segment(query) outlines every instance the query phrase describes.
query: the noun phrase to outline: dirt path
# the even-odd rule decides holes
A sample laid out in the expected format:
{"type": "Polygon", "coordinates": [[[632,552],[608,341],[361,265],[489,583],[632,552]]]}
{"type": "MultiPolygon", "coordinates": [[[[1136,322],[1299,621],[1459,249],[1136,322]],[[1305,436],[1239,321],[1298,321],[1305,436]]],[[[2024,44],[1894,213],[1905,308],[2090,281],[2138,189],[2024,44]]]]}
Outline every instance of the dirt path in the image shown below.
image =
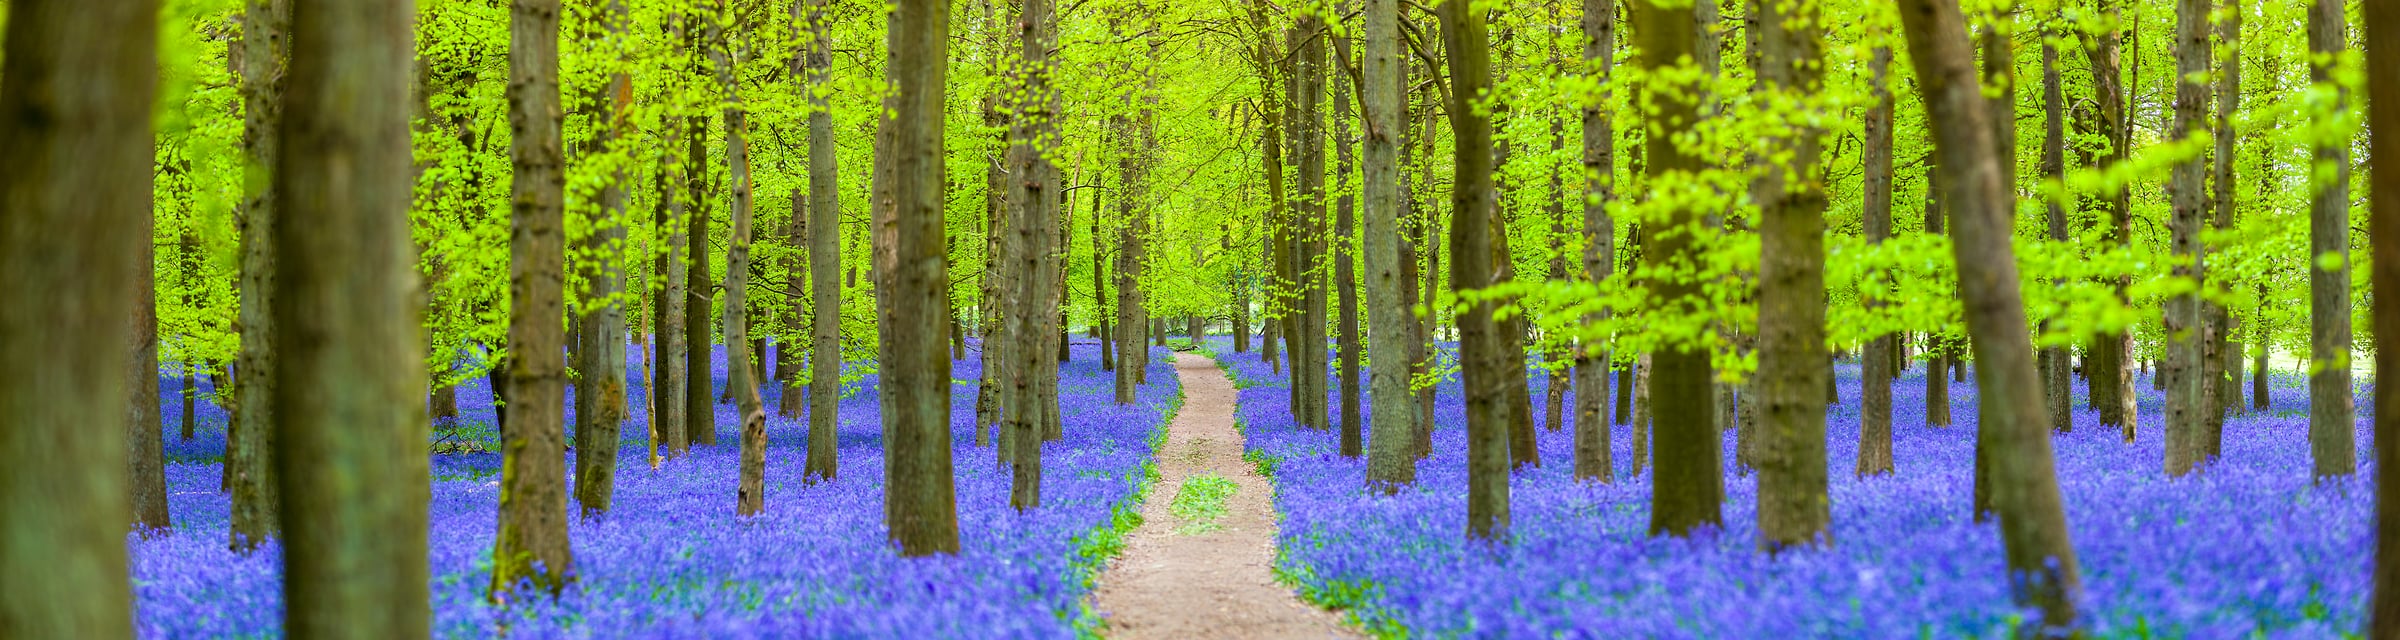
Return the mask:
{"type": "Polygon", "coordinates": [[[1289,589],[1275,582],[1271,573],[1277,524],[1272,504],[1272,484],[1241,458],[1243,443],[1234,421],[1235,391],[1230,380],[1210,357],[1178,353],[1175,365],[1186,400],[1157,459],[1160,476],[1143,508],[1144,522],[1129,537],[1126,547],[1101,576],[1095,598],[1097,607],[1108,620],[1105,634],[1112,638],[1352,638],[1360,635],[1342,625],[1338,615],[1299,601],[1289,589]],[[1214,531],[1175,516],[1171,506],[1189,477],[1214,473],[1238,487],[1223,500],[1223,514],[1213,517],[1214,531]]]}

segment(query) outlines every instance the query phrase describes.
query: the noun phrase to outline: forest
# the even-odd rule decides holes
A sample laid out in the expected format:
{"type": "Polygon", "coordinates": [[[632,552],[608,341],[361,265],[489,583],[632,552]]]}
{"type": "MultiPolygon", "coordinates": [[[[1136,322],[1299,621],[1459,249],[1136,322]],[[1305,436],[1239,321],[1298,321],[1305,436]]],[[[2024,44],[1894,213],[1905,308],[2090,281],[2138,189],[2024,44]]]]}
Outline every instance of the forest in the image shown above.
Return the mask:
{"type": "Polygon", "coordinates": [[[0,599],[0,638],[990,638],[2234,638],[2400,638],[2400,541],[2398,429],[2400,338],[2400,162],[2400,77],[2400,0],[92,0],[0,0],[0,300],[0,599]]]}

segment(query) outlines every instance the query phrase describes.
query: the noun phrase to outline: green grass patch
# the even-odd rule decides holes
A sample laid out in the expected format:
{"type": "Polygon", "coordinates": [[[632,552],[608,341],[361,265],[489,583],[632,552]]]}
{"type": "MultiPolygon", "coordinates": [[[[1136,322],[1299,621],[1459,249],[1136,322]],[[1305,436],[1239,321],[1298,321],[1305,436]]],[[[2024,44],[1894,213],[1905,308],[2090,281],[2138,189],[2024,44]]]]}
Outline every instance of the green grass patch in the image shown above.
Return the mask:
{"type": "Polygon", "coordinates": [[[1214,473],[1205,473],[1186,478],[1170,505],[1170,512],[1184,523],[1176,529],[1180,534],[1194,535],[1218,530],[1221,526],[1216,521],[1225,514],[1225,500],[1238,491],[1238,484],[1214,473]]]}

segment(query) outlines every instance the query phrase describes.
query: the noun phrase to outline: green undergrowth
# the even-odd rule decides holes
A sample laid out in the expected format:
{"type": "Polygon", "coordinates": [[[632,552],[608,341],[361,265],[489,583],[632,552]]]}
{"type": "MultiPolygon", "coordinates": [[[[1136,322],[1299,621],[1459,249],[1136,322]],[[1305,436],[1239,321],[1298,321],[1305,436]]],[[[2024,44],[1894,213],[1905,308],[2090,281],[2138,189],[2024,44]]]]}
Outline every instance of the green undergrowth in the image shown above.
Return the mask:
{"type": "MultiPolygon", "coordinates": [[[[1161,411],[1161,420],[1145,442],[1151,454],[1138,471],[1127,479],[1135,488],[1130,495],[1113,506],[1108,523],[1077,537],[1071,568],[1079,584],[1088,592],[1094,588],[1097,579],[1109,561],[1122,552],[1128,535],[1145,521],[1140,512],[1159,477],[1156,460],[1167,440],[1168,427],[1179,414],[1185,402],[1185,396],[1179,384],[1176,394],[1161,411]]],[[[1095,640],[1104,637],[1106,621],[1093,606],[1089,595],[1079,601],[1070,621],[1078,638],[1095,640]]]]}
{"type": "Polygon", "coordinates": [[[1217,521],[1225,514],[1225,500],[1238,491],[1238,484],[1214,473],[1203,473],[1186,478],[1179,488],[1170,505],[1170,512],[1184,523],[1176,529],[1179,534],[1194,535],[1215,531],[1221,528],[1217,521]]]}

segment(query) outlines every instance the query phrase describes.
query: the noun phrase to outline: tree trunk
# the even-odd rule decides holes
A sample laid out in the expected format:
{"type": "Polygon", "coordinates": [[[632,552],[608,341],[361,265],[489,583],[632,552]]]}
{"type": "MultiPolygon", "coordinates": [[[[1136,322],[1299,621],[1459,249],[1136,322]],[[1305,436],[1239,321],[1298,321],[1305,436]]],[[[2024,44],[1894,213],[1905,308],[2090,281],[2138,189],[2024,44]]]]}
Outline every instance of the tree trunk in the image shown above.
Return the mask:
{"type": "Polygon", "coordinates": [[[1630,378],[1635,382],[1632,394],[1634,415],[1632,423],[1633,432],[1631,436],[1631,458],[1630,472],[1638,477],[1649,464],[1653,421],[1651,383],[1654,366],[1651,354],[1641,354],[1635,362],[1630,378]]]}
{"type": "MultiPolygon", "coordinates": [[[[651,392],[654,437],[665,445],[666,457],[679,457],[688,451],[690,436],[686,399],[691,370],[688,365],[687,309],[689,301],[684,263],[688,212],[697,209],[689,204],[697,199],[681,193],[682,174],[691,170],[689,165],[679,164],[675,149],[684,132],[669,119],[662,128],[661,164],[657,186],[659,201],[653,233],[664,246],[654,266],[663,284],[652,305],[661,318],[654,325],[653,378],[651,392]]],[[[683,29],[679,15],[673,19],[675,31],[683,29]]]]}
{"type": "MultiPolygon", "coordinates": [[[[1927,366],[1924,378],[1925,426],[1930,427],[1947,427],[1953,423],[1949,392],[1950,375],[1951,339],[1941,330],[1927,332],[1925,353],[1927,366]]],[[[1941,168],[1934,164],[1928,164],[1926,178],[1927,192],[1924,228],[1927,234],[1937,236],[1944,235],[1944,220],[1947,215],[1945,194],[1950,188],[1942,182],[1941,168]]]]}
{"type": "MultiPolygon", "coordinates": [[[[713,360],[714,338],[710,323],[712,310],[713,282],[708,256],[708,234],[710,202],[707,142],[709,131],[709,115],[702,113],[687,117],[686,189],[689,196],[686,256],[688,260],[686,279],[688,294],[685,319],[686,370],[689,376],[685,383],[685,421],[691,445],[713,446],[716,442],[713,360]]],[[[697,35],[686,33],[697,47],[697,35]]]]}
{"type": "MultiPolygon", "coordinates": [[[[2367,236],[2371,239],[2371,284],[2374,295],[2372,330],[2379,343],[2374,351],[2376,380],[2400,377],[2400,351],[2393,348],[2400,325],[2400,251],[2400,163],[2378,162],[2369,164],[2372,207],[2367,236]]],[[[2368,75],[2370,158],[2400,158],[2400,110],[2400,80],[2392,75],[2400,66],[2400,48],[2393,39],[2400,38],[2400,8],[2387,1],[2363,3],[2366,47],[2365,69],[2376,70],[2368,75]]],[[[2377,466],[2377,535],[2367,638],[2400,637],[2400,560],[2400,502],[2380,487],[2400,486],[2400,438],[2375,438],[2377,466]]],[[[2379,384],[2374,388],[2373,434],[2400,434],[2400,388],[2379,384]]]]}
{"type": "MultiPolygon", "coordinates": [[[[2236,132],[2231,118],[2239,107],[2241,7],[2238,0],[2226,0],[2226,8],[2216,25],[2217,43],[2224,47],[2223,58],[2219,58],[2213,124],[2216,133],[2211,201],[2213,215],[2209,223],[2211,230],[2230,231],[2233,227],[2237,200],[2234,163],[2236,132]]],[[[2207,400],[2200,443],[2203,458],[2215,458],[2222,453],[2222,434],[2226,415],[2241,410],[2240,351],[2234,336],[2238,328],[2230,310],[2214,301],[2203,301],[2202,313],[2207,326],[2206,392],[2213,398],[2207,400]]],[[[2232,290],[2240,276],[2231,268],[2212,276],[2232,290]]]]}
{"type": "Polygon", "coordinates": [[[812,302],[812,349],[810,368],[807,444],[804,481],[832,481],[837,477],[838,409],[840,396],[842,288],[838,272],[841,259],[841,210],[838,168],[833,126],[824,89],[830,83],[831,39],[826,9],[830,0],[809,0],[807,22],[810,35],[807,47],[808,78],[812,108],[808,116],[809,190],[809,260],[812,302]]]}
{"type": "MultiPolygon", "coordinates": [[[[1772,146],[1793,151],[1786,170],[1765,172],[1760,204],[1759,371],[1754,385],[1763,415],[1758,451],[1758,520],[1762,546],[1770,551],[1831,541],[1825,435],[1826,309],[1824,278],[1823,215],[1827,202],[1818,163],[1822,130],[1805,126],[1795,132],[1796,139],[1771,142],[1772,146]]],[[[1811,96],[1822,90],[1821,26],[1814,3],[1803,0],[1786,7],[1779,2],[1758,2],[1763,80],[1794,97],[1811,96]]]]}
{"type": "MultiPolygon", "coordinates": [[[[1656,425],[1657,468],[1652,482],[1650,533],[1683,536],[1700,527],[1720,525],[1723,493],[1719,430],[1714,410],[1713,366],[1706,351],[1691,345],[1664,346],[1652,354],[1654,370],[1650,381],[1649,412],[1656,425]]],[[[1647,169],[1655,181],[1700,170],[1702,160],[1672,141],[1673,134],[1689,128],[1702,114],[1697,96],[1690,91],[1650,84],[1643,87],[1668,135],[1649,135],[1645,156],[1647,169]]],[[[1656,72],[1678,64],[1679,59],[1697,56],[1697,29],[1689,15],[1660,6],[1656,0],[1637,3],[1636,29],[1644,66],[1656,72]]],[[[1689,233],[1666,233],[1653,227],[1644,242],[1650,266],[1664,269],[1670,260],[1696,261],[1698,249],[1689,233]]],[[[1648,284],[1652,294],[1669,301],[1686,301],[1701,296],[1700,283],[1684,278],[1654,280],[1648,284]]],[[[1680,229],[1699,225],[1700,212],[1690,207],[1675,207],[1666,213],[1665,226],[1680,229]]]]}
{"type": "MultiPolygon", "coordinates": [[[[2043,48],[2044,133],[2040,161],[2040,172],[2045,180],[2065,184],[2065,118],[2066,105],[2058,62],[2059,50],[2050,36],[2058,35],[2055,26],[2045,26],[2043,48]]],[[[2054,430],[2063,433],[2072,432],[2071,354],[2066,346],[2043,347],[2040,357],[2045,384],[2045,397],[2049,420],[2054,430]]],[[[2045,206],[2047,238],[2063,251],[2071,246],[2065,205],[2060,198],[2047,198],[2045,206]]],[[[2065,287],[2066,282],[2052,282],[2054,287],[2065,287]]]]}
{"type": "MultiPolygon", "coordinates": [[[[1140,283],[1145,271],[1147,225],[1149,214],[1141,196],[1147,181],[1144,149],[1125,150],[1119,168],[1124,183],[1118,193],[1118,217],[1121,222],[1117,243],[1116,280],[1116,330],[1120,332],[1116,346],[1115,402],[1120,405],[1130,405],[1135,399],[1136,386],[1142,381],[1149,354],[1144,336],[1150,323],[1140,283]]],[[[1121,116],[1111,119],[1118,140],[1129,146],[1136,135],[1130,117],[1121,116]]]]}
{"type": "MultiPolygon", "coordinates": [[[[624,241],[625,174],[621,170],[612,175],[601,193],[595,230],[586,236],[583,278],[589,290],[578,321],[577,370],[581,375],[574,394],[576,414],[575,446],[576,458],[575,497],[585,517],[597,517],[611,509],[620,429],[623,421],[626,363],[623,310],[614,297],[622,285],[623,274],[618,262],[624,241]]],[[[628,73],[613,74],[596,102],[608,106],[603,115],[606,124],[595,132],[602,149],[616,146],[631,98],[631,81],[628,73]]],[[[622,0],[614,0],[605,5],[604,27],[611,34],[622,34],[629,16],[622,0]]]]}
{"type": "MultiPolygon", "coordinates": [[[[753,187],[748,149],[747,110],[740,95],[740,85],[733,66],[733,35],[721,27],[734,19],[729,6],[721,2],[714,8],[720,14],[710,29],[709,57],[723,97],[730,207],[722,317],[727,375],[727,392],[736,407],[741,451],[738,464],[737,515],[753,515],[763,509],[763,484],[765,439],[763,409],[758,390],[760,383],[759,361],[749,331],[751,312],[745,299],[750,266],[749,249],[752,231],[753,187]]],[[[936,320],[947,317],[946,308],[933,314],[936,320]]]]}
{"type": "MultiPolygon", "coordinates": [[[[2268,410],[2271,402],[2269,390],[2269,361],[2271,353],[2271,344],[2268,338],[2269,330],[2263,321],[2257,328],[2256,347],[2253,353],[2252,370],[2252,409],[2262,412],[2268,410]]],[[[2265,288],[2263,282],[2259,288],[2265,288]]]]}
{"type": "MultiPolygon", "coordinates": [[[[1461,294],[1489,287],[1494,271],[1490,219],[1495,213],[1491,119],[1469,105],[1492,88],[1487,26],[1484,12],[1471,10],[1466,3],[1452,2],[1438,6],[1444,49],[1452,80],[1448,111],[1454,138],[1454,168],[1451,286],[1461,294]]],[[[1469,305],[1459,318],[1468,436],[1468,540],[1510,541],[1509,484],[1510,461],[1504,369],[1522,365],[1506,361],[1501,341],[1515,339],[1501,334],[1493,315],[1496,304],[1488,300],[1469,305]]]]}
{"type": "Polygon", "coordinates": [[[1329,405],[1327,293],[1329,274],[1317,268],[1326,259],[1327,206],[1325,137],[1326,128],[1325,99],[1328,69],[1326,39],[1331,36],[1323,16],[1304,12],[1297,21],[1295,36],[1287,42],[1297,57],[1292,108],[1295,120],[1289,132],[1295,135],[1297,218],[1295,245],[1295,272],[1300,274],[1297,337],[1300,350],[1295,353],[1294,377],[1306,381],[1299,408],[1301,424],[1311,429],[1331,429],[1329,405]]]}
{"type": "MultiPolygon", "coordinates": [[[[2166,301],[2166,322],[2163,328],[2166,360],[2160,376],[2165,379],[2165,469],[2170,478],[2185,475],[2201,462],[2205,445],[2201,442],[2209,400],[2205,361],[2204,315],[2196,290],[2172,295],[2166,301]]],[[[2181,140],[2208,134],[2204,113],[2209,89],[2201,77],[2209,70],[2208,0],[2178,0],[2175,45],[2176,74],[2172,140],[2181,140]]],[[[2203,155],[2173,164],[2169,188],[2171,214],[2168,222],[2173,276],[2198,284],[2204,280],[2204,249],[2200,237],[2207,197],[2205,186],[2207,166],[2203,155]]]]}
{"type": "Polygon", "coordinates": [[[886,466],[886,518],[889,534],[904,556],[956,553],[959,547],[954,496],[949,420],[950,386],[944,343],[947,280],[944,258],[942,135],[949,11],[947,0],[901,0],[889,19],[889,79],[894,90],[889,146],[895,234],[890,290],[879,296],[879,309],[893,339],[880,341],[886,365],[884,421],[890,434],[886,466]]]}
{"type": "Polygon", "coordinates": [[[230,484],[230,545],[245,553],[280,531],[278,483],[274,476],[277,423],[273,403],[277,366],[274,316],[277,252],[269,234],[277,223],[279,204],[270,188],[273,167],[278,166],[284,86],[289,49],[286,30],[290,19],[290,0],[247,0],[240,46],[244,109],[245,182],[252,186],[237,218],[241,241],[238,325],[241,342],[236,367],[240,373],[233,390],[236,405],[230,420],[225,472],[230,484]]]}
{"type": "MultiPolygon", "coordinates": [[[[1331,259],[1334,263],[1333,287],[1337,294],[1336,336],[1338,355],[1338,416],[1340,453],[1345,457],[1355,459],[1363,455],[1364,439],[1360,402],[1359,371],[1361,364],[1358,306],[1358,279],[1353,240],[1356,236],[1356,201],[1349,184],[1356,169],[1354,148],[1360,143],[1351,131],[1352,98],[1350,89],[1354,83],[1338,78],[1333,83],[1333,140],[1336,146],[1335,189],[1337,194],[1331,259]]],[[[1328,35],[1336,40],[1336,67],[1348,67],[1351,48],[1348,35],[1328,35]]]]}
{"type": "MultiPolygon", "coordinates": [[[[1614,97],[1605,92],[1583,103],[1580,113],[1582,127],[1580,157],[1583,176],[1582,241],[1582,276],[1592,283],[1606,282],[1613,274],[1615,249],[1614,222],[1608,207],[1615,201],[1613,124],[1609,107],[1614,97]]],[[[1611,360],[1606,342],[1588,340],[1576,346],[1573,383],[1575,398],[1574,477],[1609,484],[1613,479],[1610,420],[1604,414],[1609,403],[1609,370],[1611,360]]],[[[1582,0],[1582,61],[1595,84],[1605,87],[1614,73],[1617,3],[1613,0],[1582,0]]],[[[1585,323],[1606,323],[1610,312],[1604,308],[1585,317],[1585,323]]]]}
{"type": "MultiPolygon", "coordinates": [[[[2130,357],[2131,335],[2119,331],[2099,334],[2088,348],[2086,377],[2090,402],[2098,408],[2099,425],[2120,427],[2124,441],[2133,441],[2138,414],[2130,357]]],[[[2125,161],[2130,149],[2127,102],[2124,94],[2119,55],[2120,31],[2111,30],[2083,36],[2082,43],[2092,68],[2099,135],[2107,142],[2098,167],[2105,170],[2125,161]]],[[[2118,188],[2101,195],[2109,223],[2105,242],[2111,250],[2122,250],[2131,243],[2130,189],[2118,188]]],[[[2103,23],[2117,24],[2120,12],[2114,0],[2099,0],[2099,13],[2104,14],[2103,23]]],[[[2119,300],[2125,299],[2130,277],[2120,276],[2111,283],[2119,300]]]]}
{"type": "MultiPolygon", "coordinates": [[[[1870,247],[1889,240],[1892,233],[1891,200],[1892,194],[1894,125],[1889,73],[1892,52],[1888,46],[1876,46],[1869,61],[1873,96],[1864,119],[1862,234],[1870,247]]],[[[1885,334],[1869,338],[1861,353],[1862,384],[1860,429],[1854,474],[1861,478],[1895,471],[1892,437],[1892,383],[1897,374],[1899,344],[1905,335],[1885,334]]],[[[1863,301],[1871,308],[1880,309],[1893,294],[1893,284],[1885,273],[1869,273],[1860,286],[1863,301]]]]}
{"type": "Polygon", "coordinates": [[[1955,4],[1940,0],[1905,0],[1900,8],[1923,103],[1927,103],[1955,227],[1953,247],[1978,373],[1980,427],[1986,434],[1994,510],[1999,514],[2012,591],[2019,606],[2041,609],[2037,635],[2062,635],[2076,628],[2080,581],[2057,485],[2039,378],[2036,374],[2011,240],[2012,208],[1980,83],[1976,80],[1963,17],[1955,4]]]}
{"type": "Polygon", "coordinates": [[[188,442],[195,436],[196,418],[197,373],[199,365],[187,362],[182,366],[183,372],[180,378],[180,395],[181,411],[179,416],[180,426],[180,441],[188,442]]]}
{"type": "MultiPolygon", "coordinates": [[[[2308,365],[2310,408],[2308,434],[2316,478],[2350,476],[2357,470],[2351,356],[2353,352],[2350,241],[2350,142],[2342,140],[2321,140],[2313,147],[2311,239],[2309,278],[2311,295],[2310,361],[2308,365]]],[[[2346,92],[2335,79],[2331,57],[2348,48],[2343,0],[2312,0],[2308,18],[2311,82],[2331,88],[2336,100],[2325,113],[2337,113],[2348,108],[2346,92]]]]}
{"type": "MultiPolygon", "coordinates": [[[[409,75],[414,12],[409,2],[309,5],[294,14],[289,106],[275,179],[279,202],[290,207],[274,226],[280,292],[274,307],[280,363],[276,396],[282,512],[290,515],[284,552],[285,630],[296,637],[422,636],[428,633],[427,504],[430,465],[421,453],[428,436],[419,394],[426,386],[415,249],[410,239],[411,174],[409,75]]],[[[556,6],[519,2],[512,28],[512,83],[512,121],[518,134],[516,213],[521,221],[545,210],[546,292],[533,285],[532,264],[516,268],[514,294],[520,305],[514,318],[546,326],[549,342],[519,347],[519,366],[548,364],[548,390],[524,389],[508,480],[525,481],[530,468],[539,467],[558,556],[540,556],[554,573],[571,571],[566,554],[561,381],[563,256],[554,39],[533,36],[557,33],[556,6]],[[526,437],[546,432],[546,450],[518,459],[526,437]]],[[[504,491],[502,512],[527,505],[523,495],[504,491]]],[[[521,222],[516,232],[519,248],[535,235],[521,222]]]]}
{"type": "MultiPolygon", "coordinates": [[[[1010,504],[1020,512],[1041,507],[1042,454],[1048,415],[1059,410],[1056,402],[1047,402],[1038,378],[1057,375],[1048,358],[1048,320],[1058,315],[1050,279],[1060,274],[1051,244],[1057,237],[1056,170],[1046,156],[1043,139],[1054,132],[1052,120],[1056,105],[1048,56],[1056,20],[1049,0],[1027,0],[1016,23],[1019,53],[1015,82],[1025,90],[1015,98],[1006,160],[1011,177],[1006,216],[1010,222],[1009,237],[1003,241],[1011,291],[1006,293],[1008,354],[1013,375],[1000,397],[1005,424],[1002,439],[1009,450],[1002,452],[1012,472],[1010,504]]],[[[1120,374],[1120,390],[1129,379],[1120,374]]]]}
{"type": "Polygon", "coordinates": [[[14,303],[0,310],[0,356],[15,364],[0,379],[0,453],[12,466],[0,479],[0,504],[7,505],[8,530],[0,555],[0,636],[31,638],[130,637],[134,634],[125,532],[132,517],[123,467],[128,447],[121,428],[91,428],[93,410],[125,406],[135,385],[155,385],[154,375],[130,380],[131,369],[118,357],[92,357],[124,348],[138,284],[154,267],[141,259],[150,236],[136,233],[152,217],[152,105],[156,86],[158,2],[140,1],[83,5],[35,0],[10,3],[0,80],[0,150],[0,218],[0,292],[14,303]]]}
{"type": "Polygon", "coordinates": [[[564,184],[558,80],[559,0],[512,0],[509,97],[512,138],[511,310],[508,336],[509,428],[503,438],[503,463],[490,596],[504,602],[520,581],[557,595],[574,573],[568,535],[563,409],[565,388],[564,343],[564,184]]]}
{"type": "MultiPolygon", "coordinates": [[[[121,321],[127,323],[124,365],[127,369],[128,401],[122,404],[126,446],[121,458],[128,478],[126,486],[133,510],[130,522],[135,531],[170,528],[163,455],[163,427],[160,410],[156,288],[155,268],[138,269],[132,285],[120,294],[134,299],[132,310],[121,321]]],[[[138,265],[151,268],[155,263],[155,245],[145,239],[133,253],[138,265]]],[[[147,215],[123,232],[138,238],[152,238],[155,220],[147,215]]]]}
{"type": "Polygon", "coordinates": [[[1366,0],[1361,82],[1363,149],[1364,230],[1361,241],[1364,263],[1368,327],[1370,424],[1367,484],[1370,490],[1388,494],[1415,482],[1415,463],[1411,455],[1415,406],[1410,390],[1411,345],[1416,339],[1407,286],[1413,273],[1404,266],[1414,261],[1403,249],[1400,211],[1404,205],[1399,157],[1407,125],[1403,103],[1406,90],[1397,0],[1366,0]]]}

